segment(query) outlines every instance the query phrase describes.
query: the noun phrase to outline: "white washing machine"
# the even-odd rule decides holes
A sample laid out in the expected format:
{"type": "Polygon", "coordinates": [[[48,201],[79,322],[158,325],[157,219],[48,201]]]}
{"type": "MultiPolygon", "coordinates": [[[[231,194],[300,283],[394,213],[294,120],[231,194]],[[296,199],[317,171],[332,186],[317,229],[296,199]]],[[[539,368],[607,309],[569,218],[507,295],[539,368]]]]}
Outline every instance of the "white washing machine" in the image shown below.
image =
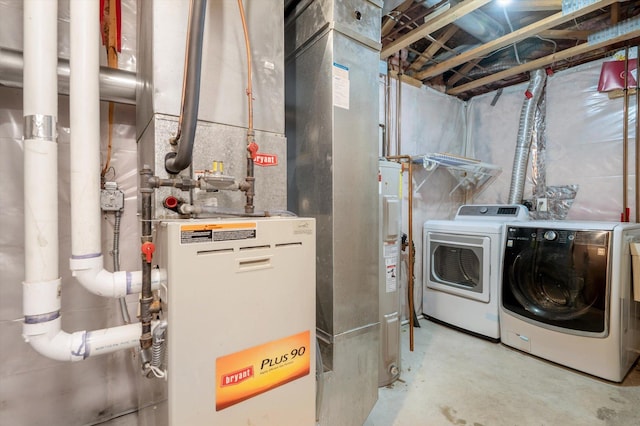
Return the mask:
{"type": "Polygon", "coordinates": [[[498,310],[498,294],[501,275],[501,258],[503,243],[504,223],[512,221],[528,220],[528,211],[523,205],[462,205],[453,220],[432,220],[425,222],[423,233],[423,313],[429,318],[491,340],[498,341],[500,337],[498,310]]]}
{"type": "Polygon", "coordinates": [[[596,222],[538,222],[507,224],[504,257],[500,318],[502,342],[507,345],[562,365],[615,382],[621,382],[637,358],[640,347],[640,303],[633,301],[631,286],[631,267],[630,242],[640,241],[640,225],[596,222]]]}

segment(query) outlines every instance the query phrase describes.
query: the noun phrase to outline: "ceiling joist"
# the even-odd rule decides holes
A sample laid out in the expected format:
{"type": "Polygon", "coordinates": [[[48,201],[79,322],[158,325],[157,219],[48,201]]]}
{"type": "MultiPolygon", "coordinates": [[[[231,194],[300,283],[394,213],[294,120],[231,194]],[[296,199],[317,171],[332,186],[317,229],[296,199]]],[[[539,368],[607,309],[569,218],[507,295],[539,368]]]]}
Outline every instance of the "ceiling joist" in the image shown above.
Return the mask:
{"type": "Polygon", "coordinates": [[[508,4],[506,7],[510,13],[512,11],[517,12],[526,12],[549,11],[554,11],[562,9],[562,0],[521,0],[508,4]]]}
{"type": "Polygon", "coordinates": [[[492,0],[466,0],[456,5],[450,9],[428,21],[416,29],[406,34],[383,48],[381,54],[380,58],[384,60],[397,52],[429,34],[434,32],[453,22],[463,16],[483,6],[492,0]]]}
{"type": "Polygon", "coordinates": [[[410,68],[413,70],[420,70],[425,63],[434,56],[453,35],[458,31],[458,26],[452,25],[447,28],[443,34],[423,51],[419,57],[411,64],[410,68]]]}
{"type": "Polygon", "coordinates": [[[586,40],[591,33],[591,31],[581,30],[544,30],[546,31],[541,31],[538,35],[543,38],[552,39],[575,40],[586,40]]]}
{"type": "Polygon", "coordinates": [[[480,60],[476,59],[469,62],[462,67],[448,80],[447,79],[446,85],[450,87],[456,84],[457,82],[466,77],[467,73],[468,73],[477,65],[480,60]]]}
{"type": "Polygon", "coordinates": [[[523,64],[462,85],[451,89],[447,90],[447,94],[454,95],[458,95],[467,91],[499,81],[523,73],[533,70],[546,67],[556,62],[571,58],[571,57],[580,55],[618,43],[640,37],[640,30],[636,30],[620,36],[598,43],[590,44],[584,43],[572,48],[567,49],[523,64]]]}
{"type": "Polygon", "coordinates": [[[476,48],[463,53],[414,75],[414,78],[424,80],[436,76],[473,59],[478,58],[510,44],[515,43],[534,35],[544,30],[555,27],[561,24],[572,20],[617,2],[619,0],[602,0],[567,14],[560,12],[538,21],[532,24],[512,32],[491,42],[486,43],[476,48]]]}
{"type": "MultiPolygon", "coordinates": [[[[390,33],[392,29],[393,29],[397,22],[397,18],[388,14],[382,24],[381,31],[382,38],[383,37],[390,33]]],[[[407,0],[393,10],[400,14],[405,11],[413,4],[413,0],[407,0]]]]}

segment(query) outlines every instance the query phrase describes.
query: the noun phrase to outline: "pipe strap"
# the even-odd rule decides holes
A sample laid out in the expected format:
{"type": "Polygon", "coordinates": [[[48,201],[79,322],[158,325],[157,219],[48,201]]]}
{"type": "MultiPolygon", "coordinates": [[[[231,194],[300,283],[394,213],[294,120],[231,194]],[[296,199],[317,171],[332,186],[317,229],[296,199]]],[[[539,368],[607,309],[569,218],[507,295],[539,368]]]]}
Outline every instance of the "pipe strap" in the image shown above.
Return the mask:
{"type": "Polygon", "coordinates": [[[48,313],[35,315],[24,315],[24,324],[38,324],[48,322],[57,319],[60,315],[60,311],[56,311],[48,313]]]}
{"type": "Polygon", "coordinates": [[[24,116],[23,128],[24,140],[41,140],[57,142],[56,123],[56,116],[37,114],[24,116]]]}

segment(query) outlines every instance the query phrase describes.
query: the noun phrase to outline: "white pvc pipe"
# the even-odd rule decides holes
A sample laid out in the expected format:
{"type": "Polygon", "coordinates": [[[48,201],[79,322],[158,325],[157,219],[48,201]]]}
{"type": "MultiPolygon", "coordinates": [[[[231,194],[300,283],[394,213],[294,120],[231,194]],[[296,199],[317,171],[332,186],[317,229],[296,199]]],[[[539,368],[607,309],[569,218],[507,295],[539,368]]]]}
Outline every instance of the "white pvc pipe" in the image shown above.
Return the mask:
{"type": "Polygon", "coordinates": [[[72,257],[76,259],[101,256],[100,188],[100,113],[99,90],[99,2],[95,0],[70,0],[70,119],[71,189],[72,257]]]}
{"type": "MultiPolygon", "coordinates": [[[[27,340],[37,352],[49,358],[60,361],[81,361],[89,357],[101,355],[124,349],[134,348],[139,345],[140,331],[139,323],[91,331],[80,331],[72,333],[67,333],[61,330],[61,318],[45,323],[46,328],[36,335],[29,336],[27,340]]],[[[157,325],[156,321],[153,326],[157,325]]]]}
{"type": "MultiPolygon", "coordinates": [[[[110,272],[104,269],[101,241],[100,200],[100,143],[99,52],[100,44],[98,27],[99,5],[98,0],[70,0],[70,11],[71,54],[70,61],[70,121],[71,129],[70,140],[72,249],[70,268],[74,277],[89,291],[100,296],[119,298],[141,290],[141,272],[110,272]],[[132,282],[136,277],[140,277],[138,282],[132,282]]],[[[159,287],[160,274],[158,270],[155,274],[155,289],[159,287]]]]}
{"type": "Polygon", "coordinates": [[[55,130],[57,122],[57,0],[45,2],[34,0],[25,0],[23,17],[24,23],[24,89],[23,93],[24,133],[24,191],[25,237],[25,279],[23,283],[23,303],[24,321],[23,332],[26,340],[46,334],[51,324],[60,321],[60,280],[58,266],[58,222],[57,135],[55,130]]]}
{"type": "MultiPolygon", "coordinates": [[[[89,291],[99,296],[120,298],[130,294],[140,293],[142,288],[142,271],[129,272],[125,271],[111,272],[104,269],[103,264],[103,255],[96,257],[77,259],[70,259],[70,268],[74,277],[89,291]]],[[[153,269],[151,278],[152,280],[152,289],[157,290],[162,282],[166,281],[166,271],[161,269],[153,269]]]]}
{"type": "MultiPolygon", "coordinates": [[[[23,286],[24,338],[42,355],[61,361],[77,361],[122,349],[137,347],[141,329],[140,323],[92,331],[82,331],[67,333],[61,330],[60,303],[61,283],[58,267],[58,184],[56,123],[57,119],[57,0],[24,0],[24,182],[25,214],[25,279],[23,286]]],[[[88,80],[87,85],[74,86],[71,99],[72,147],[72,197],[77,204],[72,207],[72,221],[75,228],[72,252],[77,255],[79,274],[87,276],[121,296],[122,290],[112,282],[104,283],[115,276],[103,270],[100,249],[99,192],[99,156],[95,153],[99,144],[99,103],[95,102],[84,103],[81,98],[98,99],[96,84],[93,77],[86,75],[97,63],[97,51],[85,50],[84,44],[99,46],[97,38],[78,33],[72,25],[72,55],[81,60],[72,61],[72,73],[77,81],[88,80]]],[[[93,29],[84,27],[88,34],[97,33],[97,1],[71,0],[72,24],[92,25],[93,29]]],[[[114,277],[124,282],[124,289],[136,287],[131,282],[137,273],[122,273],[114,277]]],[[[158,282],[162,274],[159,270],[156,275],[158,282]]]]}
{"type": "Polygon", "coordinates": [[[23,107],[25,119],[24,168],[25,247],[25,282],[50,281],[59,278],[58,261],[58,223],[57,146],[55,130],[57,119],[57,0],[44,2],[35,0],[24,0],[24,45],[30,47],[24,56],[24,98],[23,107]],[[51,138],[47,136],[46,121],[53,126],[51,138]],[[26,132],[27,127],[34,130],[26,132]],[[40,123],[32,125],[28,122],[40,123]]]}

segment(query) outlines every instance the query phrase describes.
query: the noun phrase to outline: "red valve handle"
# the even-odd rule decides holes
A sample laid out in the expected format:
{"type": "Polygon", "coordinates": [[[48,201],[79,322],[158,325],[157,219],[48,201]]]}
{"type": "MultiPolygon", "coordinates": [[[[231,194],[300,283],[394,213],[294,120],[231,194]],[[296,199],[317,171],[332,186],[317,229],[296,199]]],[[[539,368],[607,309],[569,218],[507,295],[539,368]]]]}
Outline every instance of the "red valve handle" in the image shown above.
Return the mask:
{"type": "Polygon", "coordinates": [[[251,142],[248,146],[247,149],[249,152],[252,159],[253,160],[255,160],[259,147],[255,142],[251,142]]]}
{"type": "Polygon", "coordinates": [[[146,256],[146,261],[147,263],[151,263],[152,259],[152,254],[154,253],[155,249],[155,245],[151,242],[146,242],[142,244],[141,249],[142,253],[146,256]]]}

